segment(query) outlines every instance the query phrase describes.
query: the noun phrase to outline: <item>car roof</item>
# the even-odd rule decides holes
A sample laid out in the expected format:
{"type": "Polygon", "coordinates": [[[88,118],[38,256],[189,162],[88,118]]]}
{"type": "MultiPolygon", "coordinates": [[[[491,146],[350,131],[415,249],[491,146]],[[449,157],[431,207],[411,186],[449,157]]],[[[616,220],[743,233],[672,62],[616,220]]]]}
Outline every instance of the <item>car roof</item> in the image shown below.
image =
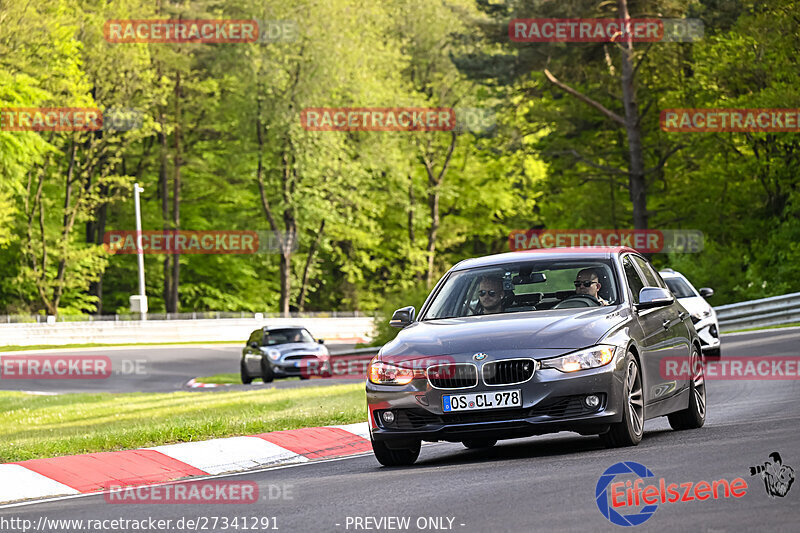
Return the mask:
{"type": "Polygon", "coordinates": [[[305,326],[293,324],[287,324],[285,325],[268,325],[263,327],[262,330],[266,331],[286,329],[306,329],[305,326]]]}
{"type": "Polygon", "coordinates": [[[675,271],[671,269],[665,269],[658,272],[662,276],[662,278],[682,278],[686,279],[684,275],[679,272],[675,271]]]}
{"type": "Polygon", "coordinates": [[[613,255],[617,255],[625,252],[638,253],[634,249],[627,247],[568,247],[537,249],[497,254],[464,260],[456,264],[451,270],[463,270],[477,267],[492,266],[512,263],[522,263],[532,259],[543,260],[568,259],[577,257],[581,259],[608,259],[613,255]]]}

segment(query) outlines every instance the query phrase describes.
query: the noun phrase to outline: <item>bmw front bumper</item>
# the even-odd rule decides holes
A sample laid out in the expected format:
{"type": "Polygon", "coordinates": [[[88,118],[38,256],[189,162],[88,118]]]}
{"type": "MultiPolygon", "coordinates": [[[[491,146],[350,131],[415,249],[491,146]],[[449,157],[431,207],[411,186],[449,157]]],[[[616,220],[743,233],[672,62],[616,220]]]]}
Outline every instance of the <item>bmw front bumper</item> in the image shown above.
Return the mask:
{"type": "Polygon", "coordinates": [[[537,369],[531,379],[524,383],[489,387],[480,381],[475,387],[445,390],[433,388],[427,379],[417,379],[405,386],[377,385],[368,381],[366,387],[370,429],[373,440],[384,441],[391,447],[391,443],[416,440],[457,442],[469,439],[507,439],[563,431],[573,431],[583,434],[599,434],[607,430],[610,424],[621,421],[625,397],[623,399],[624,357],[616,356],[612,362],[603,367],[567,373],[554,369],[537,369]],[[520,390],[522,397],[522,407],[447,412],[443,411],[443,396],[449,394],[494,393],[503,390],[520,390]],[[596,407],[588,407],[584,400],[589,395],[600,396],[600,404],[596,407]],[[383,420],[383,413],[390,410],[394,416],[392,424],[383,420]]]}

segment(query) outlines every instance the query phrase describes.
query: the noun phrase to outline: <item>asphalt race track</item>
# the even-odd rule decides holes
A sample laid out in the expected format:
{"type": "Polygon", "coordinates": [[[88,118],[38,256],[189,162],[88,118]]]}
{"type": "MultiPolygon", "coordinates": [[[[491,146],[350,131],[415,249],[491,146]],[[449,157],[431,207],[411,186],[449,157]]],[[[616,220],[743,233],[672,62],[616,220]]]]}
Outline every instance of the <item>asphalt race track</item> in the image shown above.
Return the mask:
{"type": "MultiPolygon", "coordinates": [[[[185,386],[190,379],[200,376],[209,376],[222,373],[238,373],[243,342],[229,345],[190,345],[92,348],[34,351],[0,352],[0,356],[36,356],[40,355],[77,356],[107,356],[111,362],[111,376],[103,379],[0,379],[0,390],[17,390],[53,393],[90,392],[169,392],[177,390],[188,390],[185,386]]],[[[330,379],[292,380],[280,379],[266,385],[258,381],[250,385],[238,385],[206,389],[190,389],[195,391],[248,390],[255,388],[281,388],[354,383],[360,380],[330,379]]],[[[332,353],[352,348],[353,344],[330,345],[332,353]]]]}
{"type": "MultiPolygon", "coordinates": [[[[800,531],[800,482],[795,482],[785,497],[769,497],[761,477],[750,475],[749,467],[763,464],[775,450],[800,475],[800,383],[796,380],[768,381],[708,381],[708,417],[703,429],[673,432],[663,418],[646,424],[644,439],[638,447],[610,450],[603,448],[597,438],[566,433],[503,442],[489,451],[468,451],[459,444],[441,443],[424,446],[417,465],[401,468],[381,468],[371,454],[227,476],[222,479],[257,482],[262,501],[248,505],[108,504],[101,494],[0,508],[0,523],[11,518],[28,519],[35,525],[41,518],[97,520],[124,518],[191,519],[275,517],[268,524],[285,533],[356,531],[455,531],[459,532],[532,531],[621,531],[601,514],[595,501],[595,486],[605,469],[620,461],[640,462],[668,484],[743,478],[749,485],[743,497],[660,504],[648,521],[627,530],[654,531],[691,531],[717,533],[732,531],[800,531]],[[397,522],[374,522],[389,517],[410,517],[410,528],[396,529],[397,522]]],[[[730,335],[723,340],[723,356],[798,355],[800,328],[768,332],[730,335]]],[[[219,526],[208,531],[242,531],[242,527],[225,529],[219,526]]],[[[189,531],[174,526],[164,531],[189,531]]],[[[50,531],[88,531],[76,528],[50,531]]]]}

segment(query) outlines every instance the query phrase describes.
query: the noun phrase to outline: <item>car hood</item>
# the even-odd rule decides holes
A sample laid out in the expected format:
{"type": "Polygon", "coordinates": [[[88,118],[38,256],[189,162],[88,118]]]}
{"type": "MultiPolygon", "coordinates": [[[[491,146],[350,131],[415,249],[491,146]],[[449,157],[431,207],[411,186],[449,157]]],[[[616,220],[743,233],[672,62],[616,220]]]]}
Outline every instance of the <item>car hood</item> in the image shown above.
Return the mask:
{"type": "Polygon", "coordinates": [[[697,296],[693,297],[679,298],[677,301],[691,314],[697,314],[706,311],[711,311],[712,309],[710,305],[704,298],[697,296]]]}
{"type": "Polygon", "coordinates": [[[582,310],[575,309],[523,312],[502,315],[480,316],[430,320],[411,324],[398,334],[397,338],[383,347],[382,356],[420,356],[424,357],[482,352],[488,352],[499,355],[504,352],[509,356],[519,355],[520,349],[535,357],[546,357],[597,344],[611,329],[628,320],[629,312],[623,305],[582,310]]]}

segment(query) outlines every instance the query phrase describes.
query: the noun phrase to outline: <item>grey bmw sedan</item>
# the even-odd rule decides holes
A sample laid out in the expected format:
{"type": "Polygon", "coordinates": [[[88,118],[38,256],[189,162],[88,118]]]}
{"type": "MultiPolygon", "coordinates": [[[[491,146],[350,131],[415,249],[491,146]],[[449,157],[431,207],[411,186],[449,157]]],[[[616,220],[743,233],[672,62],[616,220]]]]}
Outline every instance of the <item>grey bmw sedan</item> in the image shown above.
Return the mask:
{"type": "Polygon", "coordinates": [[[468,448],[492,447],[498,440],[563,431],[599,436],[608,447],[637,445],[642,437],[645,420],[666,415],[673,429],[699,428],[704,424],[706,408],[705,384],[700,343],[689,316],[648,261],[631,248],[561,248],[501,254],[462,261],[445,274],[427,298],[417,317],[413,306],[396,310],[390,324],[404,329],[370,362],[366,386],[371,441],[378,462],[388,466],[413,464],[419,456],[421,441],[460,441],[468,448]],[[668,363],[692,370],[680,375],[665,372],[668,363]]]}

